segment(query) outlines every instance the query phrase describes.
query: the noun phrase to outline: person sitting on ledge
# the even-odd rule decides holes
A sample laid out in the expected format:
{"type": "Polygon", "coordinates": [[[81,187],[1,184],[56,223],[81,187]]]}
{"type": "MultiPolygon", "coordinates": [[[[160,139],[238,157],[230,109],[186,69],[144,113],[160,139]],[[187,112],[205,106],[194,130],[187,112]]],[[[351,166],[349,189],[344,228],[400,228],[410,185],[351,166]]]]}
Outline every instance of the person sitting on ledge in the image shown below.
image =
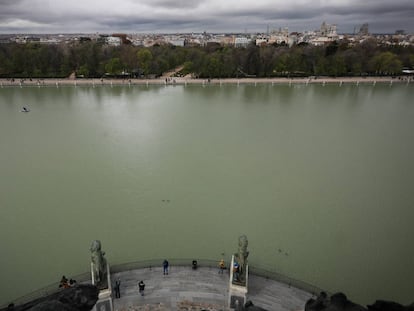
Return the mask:
{"type": "Polygon", "coordinates": [[[236,261],[234,264],[233,271],[233,280],[238,282],[240,281],[239,274],[239,265],[236,261]]]}
{"type": "Polygon", "coordinates": [[[192,269],[195,270],[197,269],[197,266],[198,264],[196,260],[193,260],[192,263],[192,269]]]}
{"type": "Polygon", "coordinates": [[[70,287],[68,283],[68,279],[63,275],[60,281],[59,287],[67,288],[70,287]]]}

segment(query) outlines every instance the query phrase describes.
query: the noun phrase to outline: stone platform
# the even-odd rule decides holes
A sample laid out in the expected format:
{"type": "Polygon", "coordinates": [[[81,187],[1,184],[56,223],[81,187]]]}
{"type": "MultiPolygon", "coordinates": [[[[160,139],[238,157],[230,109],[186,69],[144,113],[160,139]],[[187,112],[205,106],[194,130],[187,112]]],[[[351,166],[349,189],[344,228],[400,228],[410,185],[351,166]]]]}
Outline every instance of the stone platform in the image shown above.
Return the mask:
{"type": "MultiPolygon", "coordinates": [[[[113,285],[118,278],[121,282],[120,290],[121,298],[113,300],[114,310],[121,311],[146,310],[192,310],[196,311],[207,310],[213,311],[218,310],[229,310],[228,305],[229,275],[226,269],[223,275],[218,273],[218,269],[205,267],[199,267],[194,271],[190,265],[186,267],[178,266],[170,266],[169,276],[164,274],[160,263],[160,267],[132,270],[111,274],[113,285]],[[144,296],[141,296],[138,290],[138,284],[142,279],[146,285],[144,296]]],[[[247,300],[251,300],[255,305],[270,311],[294,311],[303,310],[305,303],[312,295],[306,292],[278,282],[253,275],[249,275],[249,291],[247,295],[247,300]]]]}

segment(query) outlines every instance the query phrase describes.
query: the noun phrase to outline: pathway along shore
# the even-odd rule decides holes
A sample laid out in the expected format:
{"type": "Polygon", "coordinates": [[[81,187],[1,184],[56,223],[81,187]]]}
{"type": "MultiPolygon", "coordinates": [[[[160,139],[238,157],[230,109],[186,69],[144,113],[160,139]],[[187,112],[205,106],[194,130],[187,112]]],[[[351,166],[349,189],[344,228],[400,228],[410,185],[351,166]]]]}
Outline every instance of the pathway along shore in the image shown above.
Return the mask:
{"type": "Polygon", "coordinates": [[[182,78],[181,77],[171,78],[141,79],[110,79],[106,78],[102,79],[48,79],[20,79],[14,78],[4,79],[0,79],[0,87],[4,87],[15,86],[19,87],[28,86],[52,86],[56,87],[63,86],[109,86],[124,85],[128,86],[137,85],[176,85],[199,84],[203,85],[242,84],[290,84],[336,84],[340,85],[345,84],[369,84],[374,85],[377,83],[384,83],[392,85],[394,83],[404,83],[408,84],[414,82],[414,77],[410,76],[400,76],[396,77],[316,77],[294,78],[248,78],[204,79],[182,78]]]}

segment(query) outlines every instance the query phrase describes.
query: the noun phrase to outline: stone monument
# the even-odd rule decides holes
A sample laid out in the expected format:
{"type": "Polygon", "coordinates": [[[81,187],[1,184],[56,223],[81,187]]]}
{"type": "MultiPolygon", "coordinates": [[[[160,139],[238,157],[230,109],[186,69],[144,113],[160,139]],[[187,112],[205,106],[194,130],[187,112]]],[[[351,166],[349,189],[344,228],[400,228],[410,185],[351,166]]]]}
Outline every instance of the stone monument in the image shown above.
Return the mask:
{"type": "Polygon", "coordinates": [[[94,240],[91,245],[90,249],[91,255],[91,272],[92,284],[96,286],[99,290],[98,300],[95,305],[94,310],[105,311],[113,311],[112,294],[112,290],[109,265],[106,260],[104,256],[105,252],[102,251],[101,242],[98,240],[94,240]]]}
{"type": "Polygon", "coordinates": [[[230,273],[229,292],[229,306],[231,309],[238,310],[246,303],[246,298],[248,290],[248,265],[247,258],[249,254],[247,250],[248,242],[246,235],[240,235],[238,243],[238,252],[233,255],[232,257],[230,273]]]}
{"type": "Polygon", "coordinates": [[[239,237],[238,249],[238,253],[234,254],[234,259],[237,264],[238,264],[238,268],[237,279],[233,278],[233,282],[239,283],[240,284],[244,284],[246,281],[247,259],[249,252],[247,251],[248,241],[246,236],[244,235],[243,235],[239,237]]]}
{"type": "Polygon", "coordinates": [[[108,284],[106,283],[107,269],[107,263],[105,257],[104,258],[105,253],[101,249],[101,242],[98,240],[94,240],[91,245],[90,249],[91,253],[91,263],[92,279],[92,283],[101,289],[108,287],[108,284]]]}

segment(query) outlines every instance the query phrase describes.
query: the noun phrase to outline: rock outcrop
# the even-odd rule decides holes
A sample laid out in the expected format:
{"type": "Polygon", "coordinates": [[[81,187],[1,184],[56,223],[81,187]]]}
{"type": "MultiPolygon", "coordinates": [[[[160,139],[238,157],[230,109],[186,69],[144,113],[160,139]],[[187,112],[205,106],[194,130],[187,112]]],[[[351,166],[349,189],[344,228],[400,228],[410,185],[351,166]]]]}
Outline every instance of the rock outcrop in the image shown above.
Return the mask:
{"type": "Polygon", "coordinates": [[[87,311],[91,310],[98,300],[99,291],[97,287],[92,285],[77,285],[69,288],[63,289],[58,292],[45,297],[40,298],[25,304],[17,306],[11,306],[3,310],[24,311],[57,311],[55,310],[64,311],[87,311]]]}
{"type": "Polygon", "coordinates": [[[414,303],[408,306],[404,306],[395,302],[386,301],[378,300],[372,305],[367,305],[367,308],[360,305],[356,304],[351,301],[347,299],[346,295],[342,293],[333,294],[330,298],[325,292],[321,292],[317,299],[310,299],[306,302],[305,307],[305,311],[414,311],[414,303]]]}
{"type": "Polygon", "coordinates": [[[356,304],[351,301],[347,299],[346,295],[342,293],[338,293],[334,294],[329,298],[325,292],[321,292],[317,299],[310,299],[306,302],[305,307],[305,311],[367,311],[367,309],[360,305],[356,304]]]}
{"type": "Polygon", "coordinates": [[[404,306],[398,303],[394,302],[379,300],[377,300],[374,304],[370,305],[367,306],[369,311],[414,311],[414,303],[408,306],[404,306]]]}

